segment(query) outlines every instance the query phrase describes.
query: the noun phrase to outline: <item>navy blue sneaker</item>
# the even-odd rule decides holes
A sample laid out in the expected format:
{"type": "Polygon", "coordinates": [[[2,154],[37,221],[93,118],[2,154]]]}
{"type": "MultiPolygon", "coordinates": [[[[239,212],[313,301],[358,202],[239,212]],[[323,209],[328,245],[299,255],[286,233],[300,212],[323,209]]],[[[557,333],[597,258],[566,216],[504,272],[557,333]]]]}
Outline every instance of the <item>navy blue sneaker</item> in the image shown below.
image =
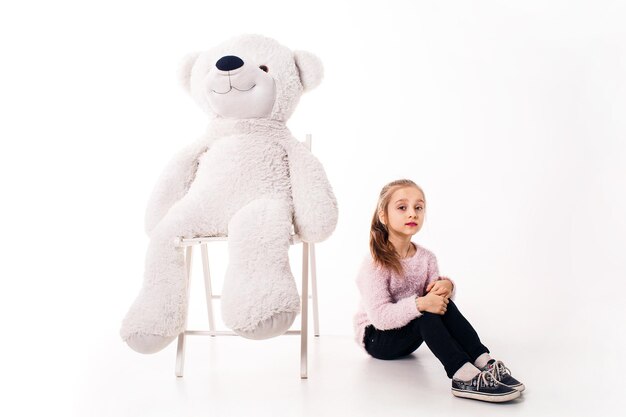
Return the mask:
{"type": "Polygon", "coordinates": [[[502,361],[491,359],[484,368],[481,369],[481,371],[486,371],[490,372],[497,381],[513,388],[521,392],[525,390],[524,384],[512,377],[510,370],[504,365],[502,361]]]}
{"type": "Polygon", "coordinates": [[[454,396],[490,402],[506,402],[518,398],[521,394],[519,391],[500,382],[498,382],[490,371],[482,371],[469,381],[461,381],[456,379],[452,379],[452,393],[454,396]]]}

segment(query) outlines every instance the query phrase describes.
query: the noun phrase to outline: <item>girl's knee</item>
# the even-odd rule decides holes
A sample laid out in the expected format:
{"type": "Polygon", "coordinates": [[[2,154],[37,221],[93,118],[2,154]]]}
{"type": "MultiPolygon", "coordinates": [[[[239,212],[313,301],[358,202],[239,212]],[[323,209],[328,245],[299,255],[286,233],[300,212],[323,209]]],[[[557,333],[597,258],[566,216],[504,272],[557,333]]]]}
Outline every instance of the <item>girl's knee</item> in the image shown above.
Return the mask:
{"type": "Polygon", "coordinates": [[[428,321],[440,318],[440,315],[434,313],[428,312],[424,312],[423,311],[421,319],[419,320],[428,321]]]}
{"type": "Polygon", "coordinates": [[[446,314],[450,312],[450,311],[457,312],[458,312],[458,309],[454,302],[451,300],[449,300],[449,302],[447,306],[447,310],[446,314]]]}

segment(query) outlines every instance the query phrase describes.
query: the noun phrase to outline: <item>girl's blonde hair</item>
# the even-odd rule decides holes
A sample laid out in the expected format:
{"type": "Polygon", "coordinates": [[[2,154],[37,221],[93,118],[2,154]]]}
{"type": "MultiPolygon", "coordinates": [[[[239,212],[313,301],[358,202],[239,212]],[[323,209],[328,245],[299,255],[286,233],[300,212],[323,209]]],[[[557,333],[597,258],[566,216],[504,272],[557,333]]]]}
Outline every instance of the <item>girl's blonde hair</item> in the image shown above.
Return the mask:
{"type": "Polygon", "coordinates": [[[393,245],[389,240],[389,233],[386,225],[381,222],[379,216],[379,212],[384,212],[386,218],[388,218],[388,206],[392,195],[398,189],[406,187],[415,187],[424,195],[423,190],[413,181],[406,179],[401,179],[389,183],[383,187],[380,193],[377,206],[372,219],[370,234],[370,251],[375,263],[380,267],[392,270],[401,275],[403,270],[400,260],[400,256],[395,249],[393,245]]]}

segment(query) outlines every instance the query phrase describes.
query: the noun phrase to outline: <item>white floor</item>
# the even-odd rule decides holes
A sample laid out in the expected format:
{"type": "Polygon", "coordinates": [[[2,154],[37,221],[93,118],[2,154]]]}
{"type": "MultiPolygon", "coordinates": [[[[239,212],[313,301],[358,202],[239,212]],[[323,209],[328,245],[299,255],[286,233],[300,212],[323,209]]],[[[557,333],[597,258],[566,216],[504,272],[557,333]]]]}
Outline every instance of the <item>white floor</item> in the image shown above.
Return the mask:
{"type": "MultiPolygon", "coordinates": [[[[516,377],[526,383],[527,389],[520,399],[506,404],[490,404],[453,397],[443,368],[424,344],[409,358],[390,362],[371,359],[361,351],[349,336],[322,336],[309,341],[309,379],[301,380],[299,376],[299,336],[285,336],[265,341],[251,341],[235,337],[217,337],[195,336],[188,339],[185,373],[183,379],[174,376],[175,342],[162,352],[146,356],[135,353],[118,340],[103,340],[86,360],[74,390],[74,415],[81,416],[345,416],[419,415],[426,416],[449,415],[482,416],[487,415],[562,416],[617,415],[622,401],[618,397],[620,376],[609,371],[612,360],[602,362],[574,370],[576,351],[563,351],[551,357],[537,357],[524,346],[507,348],[505,359],[516,377]]],[[[494,345],[507,346],[504,341],[492,340],[494,345]]]]}

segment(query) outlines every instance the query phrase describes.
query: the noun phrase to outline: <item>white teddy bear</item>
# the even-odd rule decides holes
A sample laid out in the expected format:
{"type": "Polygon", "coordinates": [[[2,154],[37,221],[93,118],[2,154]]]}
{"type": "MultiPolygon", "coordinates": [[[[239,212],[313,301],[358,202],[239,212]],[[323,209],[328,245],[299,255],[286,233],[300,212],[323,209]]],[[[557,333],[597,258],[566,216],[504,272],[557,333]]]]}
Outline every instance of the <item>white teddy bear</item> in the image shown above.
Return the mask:
{"type": "Polygon", "coordinates": [[[222,316],[226,325],[240,335],[254,339],[264,339],[282,334],[290,327],[300,310],[300,299],[289,264],[288,249],[292,230],[307,242],[321,242],[333,232],[338,216],[336,200],[322,166],[303,144],[294,138],[285,124],[295,108],[302,93],[318,86],[323,75],[323,66],[316,56],[304,51],[292,51],[271,39],[256,35],[245,35],[233,39],[205,52],[191,55],[183,63],[180,73],[182,83],[198,104],[209,114],[211,121],[206,134],[175,157],[166,168],[152,194],[146,212],[146,228],[150,241],[146,256],[143,287],[123,321],[121,335],[131,348],[142,353],[154,353],[164,348],[184,330],[187,301],[183,249],[174,243],[178,237],[228,236],[229,262],[222,291],[222,316]]]}

